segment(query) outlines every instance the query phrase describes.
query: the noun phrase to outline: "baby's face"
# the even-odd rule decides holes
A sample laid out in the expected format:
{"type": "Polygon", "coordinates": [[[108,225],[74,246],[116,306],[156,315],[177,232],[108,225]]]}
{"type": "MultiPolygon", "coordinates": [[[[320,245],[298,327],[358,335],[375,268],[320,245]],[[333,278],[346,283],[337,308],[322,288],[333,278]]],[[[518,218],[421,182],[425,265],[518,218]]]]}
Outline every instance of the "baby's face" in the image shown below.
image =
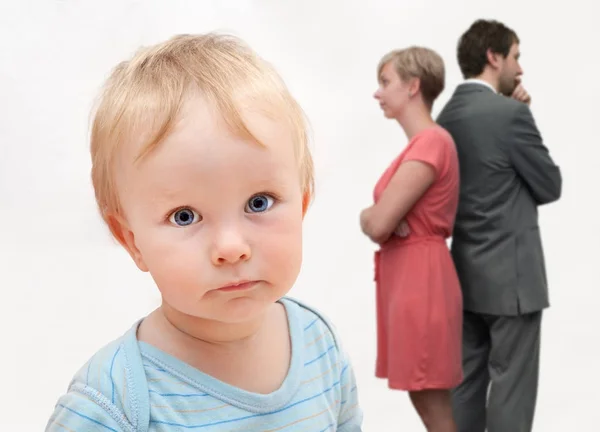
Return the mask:
{"type": "Polygon", "coordinates": [[[266,146],[236,138],[199,97],[189,102],[174,130],[160,146],[135,165],[131,163],[138,149],[133,146],[122,154],[117,183],[130,240],[128,248],[140,269],[150,272],[161,292],[163,299],[172,309],[195,317],[233,323],[251,319],[289,291],[296,279],[300,269],[302,251],[302,194],[299,173],[289,130],[257,114],[249,118],[250,129],[266,146]]]}

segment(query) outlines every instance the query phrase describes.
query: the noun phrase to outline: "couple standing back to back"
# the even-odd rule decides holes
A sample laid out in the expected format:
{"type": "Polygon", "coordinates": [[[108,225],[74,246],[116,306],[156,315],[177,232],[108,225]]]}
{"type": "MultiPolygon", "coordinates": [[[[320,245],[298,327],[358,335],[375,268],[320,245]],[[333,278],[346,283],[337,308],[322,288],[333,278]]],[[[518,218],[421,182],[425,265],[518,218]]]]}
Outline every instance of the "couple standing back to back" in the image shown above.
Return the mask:
{"type": "Polygon", "coordinates": [[[408,391],[417,411],[429,431],[494,432],[531,432],[537,395],[542,312],[549,304],[544,258],[538,223],[538,206],[560,199],[562,184],[561,172],[550,156],[530,111],[530,98],[520,82],[519,39],[513,30],[496,21],[477,20],[459,39],[457,57],[465,82],[460,84],[436,120],[431,119],[432,105],[444,88],[444,63],[437,53],[426,48],[416,47],[390,52],[381,60],[378,70],[379,88],[375,95],[387,118],[397,119],[410,141],[381,177],[374,191],[374,204],[361,213],[362,232],[381,246],[376,256],[378,339],[377,377],[388,378],[389,388],[408,391]],[[451,252],[445,246],[445,240],[452,235],[451,252]]]}

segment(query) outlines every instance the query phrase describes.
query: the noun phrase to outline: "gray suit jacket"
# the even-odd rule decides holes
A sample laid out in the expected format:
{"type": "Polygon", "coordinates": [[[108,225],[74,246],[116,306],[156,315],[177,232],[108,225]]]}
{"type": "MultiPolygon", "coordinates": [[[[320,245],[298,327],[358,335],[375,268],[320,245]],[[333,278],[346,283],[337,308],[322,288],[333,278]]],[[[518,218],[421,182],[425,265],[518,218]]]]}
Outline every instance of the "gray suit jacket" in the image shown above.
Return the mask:
{"type": "Polygon", "coordinates": [[[558,200],[561,194],[562,180],[559,167],[553,162],[537,128],[529,107],[525,104],[493,92],[490,88],[478,83],[465,83],[458,86],[453,95],[438,117],[437,122],[451,134],[457,147],[460,166],[460,198],[452,241],[452,253],[463,291],[465,310],[496,315],[513,315],[541,310],[549,306],[549,300],[544,257],[538,223],[537,206],[558,200]]]}

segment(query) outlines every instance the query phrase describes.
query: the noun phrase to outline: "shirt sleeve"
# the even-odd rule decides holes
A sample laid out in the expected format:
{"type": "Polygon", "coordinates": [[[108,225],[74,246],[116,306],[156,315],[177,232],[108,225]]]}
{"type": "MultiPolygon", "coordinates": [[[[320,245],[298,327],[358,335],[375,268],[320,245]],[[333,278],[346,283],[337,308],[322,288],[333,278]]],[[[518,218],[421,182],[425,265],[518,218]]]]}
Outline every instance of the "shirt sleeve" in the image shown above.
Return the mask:
{"type": "Polygon", "coordinates": [[[403,158],[403,162],[410,161],[419,161],[427,164],[433,167],[436,173],[436,177],[438,177],[442,171],[445,163],[447,154],[446,149],[447,142],[437,133],[431,131],[430,133],[426,133],[419,137],[413,142],[403,158]]]}
{"type": "Polygon", "coordinates": [[[362,432],[363,413],[359,403],[357,384],[353,368],[350,360],[345,351],[341,347],[341,357],[343,366],[341,371],[340,382],[342,398],[340,408],[338,419],[338,423],[337,432],[362,432]]]}
{"type": "Polygon", "coordinates": [[[92,395],[88,395],[75,391],[69,391],[66,395],[62,396],[57,403],[54,411],[46,426],[45,432],[85,431],[92,432],[133,432],[133,428],[127,422],[124,415],[119,415],[109,401],[104,408],[101,400],[96,398],[92,395]]]}

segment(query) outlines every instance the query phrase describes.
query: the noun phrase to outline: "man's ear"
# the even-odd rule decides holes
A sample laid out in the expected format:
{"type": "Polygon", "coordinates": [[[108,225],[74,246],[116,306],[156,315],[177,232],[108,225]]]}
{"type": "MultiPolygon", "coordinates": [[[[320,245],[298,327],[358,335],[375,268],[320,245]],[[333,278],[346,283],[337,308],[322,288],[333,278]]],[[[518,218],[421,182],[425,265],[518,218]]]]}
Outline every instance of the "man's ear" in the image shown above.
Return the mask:
{"type": "Polygon", "coordinates": [[[106,216],[106,220],[113,235],[121,245],[125,248],[141,271],[147,272],[148,268],[145,263],[141,254],[135,243],[135,237],[133,232],[123,217],[119,215],[113,215],[111,214],[106,216]]]}
{"type": "Polygon", "coordinates": [[[494,69],[498,69],[501,67],[501,63],[502,55],[498,53],[494,53],[490,48],[486,52],[487,61],[494,69]]]}
{"type": "Polygon", "coordinates": [[[302,217],[304,218],[308,209],[312,197],[310,193],[309,192],[305,192],[307,193],[304,193],[302,203],[302,217]]]}

